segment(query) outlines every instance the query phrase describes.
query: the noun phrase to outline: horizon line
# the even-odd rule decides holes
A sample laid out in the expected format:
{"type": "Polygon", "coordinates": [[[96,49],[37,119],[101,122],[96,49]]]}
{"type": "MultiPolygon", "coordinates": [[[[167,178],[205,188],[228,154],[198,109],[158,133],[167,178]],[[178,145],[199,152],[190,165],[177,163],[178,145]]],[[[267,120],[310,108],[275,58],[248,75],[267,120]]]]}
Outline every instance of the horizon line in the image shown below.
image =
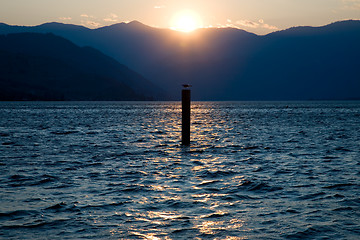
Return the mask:
{"type": "Polygon", "coordinates": [[[47,24],[59,24],[76,26],[85,28],[91,30],[95,30],[122,24],[126,24],[125,25],[137,23],[150,28],[162,30],[169,30],[175,32],[182,33],[185,35],[190,35],[195,32],[202,29],[234,29],[243,31],[260,36],[264,36],[272,33],[284,31],[290,29],[302,27],[321,28],[333,24],[341,22],[356,21],[360,21],[360,19],[344,19],[336,21],[326,24],[322,25],[302,25],[292,26],[287,28],[281,29],[277,29],[268,33],[264,34],[258,34],[252,31],[249,31],[234,25],[213,26],[211,25],[203,27],[197,28],[190,32],[185,32],[174,29],[170,27],[165,27],[153,26],[145,24],[137,20],[119,22],[108,25],[101,26],[92,28],[88,26],[82,24],[68,23],[57,21],[50,21],[35,25],[25,25],[9,24],[4,22],[0,22],[0,23],[8,26],[17,27],[36,27],[41,26],[47,24]]]}

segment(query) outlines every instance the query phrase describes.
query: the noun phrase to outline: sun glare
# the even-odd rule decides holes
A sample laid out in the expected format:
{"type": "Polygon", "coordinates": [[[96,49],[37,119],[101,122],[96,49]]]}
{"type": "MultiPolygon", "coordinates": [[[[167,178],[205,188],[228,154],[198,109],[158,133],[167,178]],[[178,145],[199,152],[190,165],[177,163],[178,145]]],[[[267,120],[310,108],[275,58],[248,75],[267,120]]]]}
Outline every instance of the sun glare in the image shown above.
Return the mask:
{"type": "Polygon", "coordinates": [[[202,21],[198,14],[194,12],[189,10],[185,10],[178,13],[172,18],[171,25],[171,29],[184,32],[190,32],[194,30],[202,27],[202,21]]]}

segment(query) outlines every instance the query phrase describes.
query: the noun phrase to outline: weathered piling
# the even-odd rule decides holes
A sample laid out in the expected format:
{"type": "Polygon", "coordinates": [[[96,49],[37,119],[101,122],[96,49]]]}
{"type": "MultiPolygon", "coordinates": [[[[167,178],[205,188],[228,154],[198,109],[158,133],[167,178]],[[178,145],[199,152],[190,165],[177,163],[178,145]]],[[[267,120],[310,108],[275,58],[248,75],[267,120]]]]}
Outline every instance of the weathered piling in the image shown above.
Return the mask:
{"type": "Polygon", "coordinates": [[[182,145],[189,146],[190,144],[190,128],[191,100],[191,93],[190,88],[189,90],[190,85],[184,84],[183,87],[184,87],[182,90],[182,145]]]}

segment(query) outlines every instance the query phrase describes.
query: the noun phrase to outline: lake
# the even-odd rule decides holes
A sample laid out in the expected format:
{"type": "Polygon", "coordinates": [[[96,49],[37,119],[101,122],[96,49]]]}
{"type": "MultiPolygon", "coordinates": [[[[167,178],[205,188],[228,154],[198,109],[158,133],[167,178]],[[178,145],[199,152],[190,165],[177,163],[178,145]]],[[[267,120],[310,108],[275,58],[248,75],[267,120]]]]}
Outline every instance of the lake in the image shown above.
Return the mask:
{"type": "Polygon", "coordinates": [[[187,147],[181,145],[181,104],[177,102],[0,102],[0,239],[360,239],[360,101],[328,102],[315,102],[192,102],[191,145],[187,147]]]}

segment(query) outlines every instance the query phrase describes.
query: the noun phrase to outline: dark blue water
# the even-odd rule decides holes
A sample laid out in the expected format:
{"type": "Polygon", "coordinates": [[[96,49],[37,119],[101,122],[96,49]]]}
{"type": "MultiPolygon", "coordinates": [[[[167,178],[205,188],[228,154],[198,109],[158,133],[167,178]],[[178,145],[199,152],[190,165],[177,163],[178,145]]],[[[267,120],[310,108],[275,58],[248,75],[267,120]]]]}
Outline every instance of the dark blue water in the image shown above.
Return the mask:
{"type": "Polygon", "coordinates": [[[360,239],[360,102],[234,102],[194,102],[192,106],[192,142],[190,147],[180,146],[181,112],[179,103],[138,102],[134,103],[114,102],[0,102],[0,239],[360,239]]]}

